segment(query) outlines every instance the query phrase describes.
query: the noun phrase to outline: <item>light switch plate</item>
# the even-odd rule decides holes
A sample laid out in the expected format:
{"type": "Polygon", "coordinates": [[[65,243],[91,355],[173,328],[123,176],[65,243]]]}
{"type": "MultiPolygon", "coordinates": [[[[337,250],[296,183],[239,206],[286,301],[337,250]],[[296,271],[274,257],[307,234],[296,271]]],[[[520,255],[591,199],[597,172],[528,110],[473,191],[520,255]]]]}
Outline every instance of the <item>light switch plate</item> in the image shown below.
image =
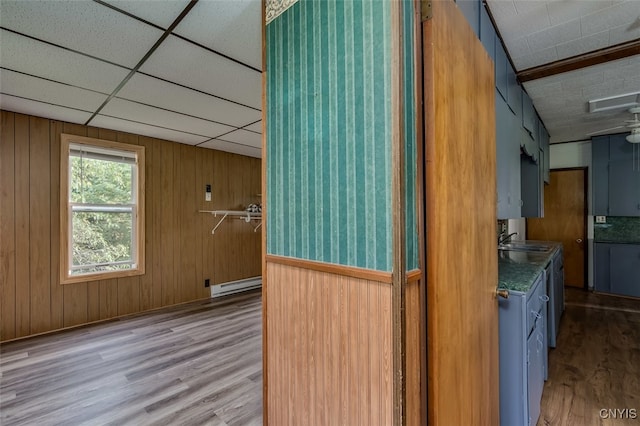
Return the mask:
{"type": "Polygon", "coordinates": [[[206,192],[205,195],[205,201],[210,202],[212,198],[211,192],[206,192]]]}
{"type": "Polygon", "coordinates": [[[606,223],[606,216],[596,216],[595,219],[596,223],[602,223],[602,224],[606,223]]]}

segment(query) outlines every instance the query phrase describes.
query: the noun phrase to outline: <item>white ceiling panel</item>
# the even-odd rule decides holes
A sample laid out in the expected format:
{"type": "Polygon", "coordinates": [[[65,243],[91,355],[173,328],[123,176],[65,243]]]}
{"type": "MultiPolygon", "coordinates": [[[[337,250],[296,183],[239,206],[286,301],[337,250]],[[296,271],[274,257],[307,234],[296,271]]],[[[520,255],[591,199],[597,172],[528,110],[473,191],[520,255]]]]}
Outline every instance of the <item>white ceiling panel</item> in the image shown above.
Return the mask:
{"type": "Polygon", "coordinates": [[[91,113],[39,102],[31,100],[24,99],[9,95],[0,94],[0,109],[42,117],[46,118],[74,123],[83,124],[90,117],[91,113]]]}
{"type": "Polygon", "coordinates": [[[262,138],[261,134],[256,133],[241,129],[221,136],[218,139],[227,141],[255,147],[260,147],[262,142],[262,138]]]}
{"type": "Polygon", "coordinates": [[[102,115],[97,115],[91,122],[91,126],[99,127],[151,137],[161,139],[193,145],[203,142],[209,138],[154,126],[102,115]]]}
{"type": "Polygon", "coordinates": [[[22,72],[50,79],[56,81],[106,93],[111,93],[128,73],[127,69],[116,66],[75,53],[64,49],[51,46],[1,29],[0,34],[1,51],[0,60],[0,66],[22,72]]]}
{"type": "Polygon", "coordinates": [[[249,108],[167,82],[137,72],[118,93],[118,97],[136,101],[211,120],[237,127],[241,127],[247,123],[261,119],[261,111],[249,108]]]}
{"type": "Polygon", "coordinates": [[[261,109],[261,77],[260,73],[210,52],[193,44],[170,35],[150,57],[141,68],[140,71],[172,81],[230,100],[255,108],[261,109]]]}
{"type": "Polygon", "coordinates": [[[191,11],[177,27],[173,32],[261,70],[261,0],[200,0],[191,11]]]}
{"type": "Polygon", "coordinates": [[[258,121],[258,122],[248,126],[244,127],[245,130],[247,130],[255,132],[262,133],[262,121],[258,121]]]}
{"type": "Polygon", "coordinates": [[[545,64],[554,60],[564,59],[639,38],[640,34],[640,0],[546,0],[487,0],[488,6],[494,18],[517,70],[521,70],[545,64]],[[527,44],[523,43],[522,39],[527,39],[527,44]]]}
{"type": "Polygon", "coordinates": [[[117,98],[112,100],[102,109],[101,114],[135,121],[151,125],[173,129],[179,131],[192,133],[212,138],[233,130],[233,127],[228,126],[212,122],[141,104],[117,98]]]}
{"type": "Polygon", "coordinates": [[[130,67],[136,65],[159,38],[163,32],[157,29],[97,3],[88,1],[62,0],[51,1],[39,0],[28,1],[2,0],[0,4],[1,16],[0,21],[3,27],[107,60],[130,67]]]}
{"type": "Polygon", "coordinates": [[[229,152],[252,157],[261,158],[262,156],[261,149],[232,143],[220,140],[214,139],[215,140],[208,141],[198,146],[205,148],[216,149],[222,151],[229,152]]]}
{"type": "Polygon", "coordinates": [[[107,95],[94,92],[59,83],[57,83],[7,70],[0,70],[0,89],[3,93],[27,98],[72,108],[88,111],[93,111],[99,107],[106,99],[107,95]]]}
{"type": "Polygon", "coordinates": [[[104,0],[108,3],[131,14],[164,28],[168,28],[184,9],[188,4],[190,0],[104,0]]]}

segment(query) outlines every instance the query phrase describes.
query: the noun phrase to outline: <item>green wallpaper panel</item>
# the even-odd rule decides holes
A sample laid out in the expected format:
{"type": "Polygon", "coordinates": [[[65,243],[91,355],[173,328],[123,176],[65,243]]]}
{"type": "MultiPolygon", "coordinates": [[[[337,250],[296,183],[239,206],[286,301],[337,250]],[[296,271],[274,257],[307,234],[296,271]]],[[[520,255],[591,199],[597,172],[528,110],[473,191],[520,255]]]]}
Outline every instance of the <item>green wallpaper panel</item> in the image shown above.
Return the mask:
{"type": "Polygon", "coordinates": [[[405,171],[406,189],[406,209],[405,213],[406,223],[406,270],[418,269],[419,265],[417,203],[417,159],[416,122],[418,118],[416,114],[415,74],[414,29],[414,17],[413,10],[414,4],[412,0],[403,0],[403,10],[404,53],[404,93],[405,113],[404,117],[405,147],[405,155],[406,167],[405,171]]]}
{"type": "Polygon", "coordinates": [[[266,27],[267,81],[267,253],[385,271],[390,271],[392,262],[391,225],[391,166],[390,3],[385,1],[324,1],[300,0],[266,27]]]}
{"type": "Polygon", "coordinates": [[[606,219],[607,223],[605,224],[594,223],[594,241],[599,242],[628,243],[640,243],[640,217],[621,217],[607,216],[606,219]]]}

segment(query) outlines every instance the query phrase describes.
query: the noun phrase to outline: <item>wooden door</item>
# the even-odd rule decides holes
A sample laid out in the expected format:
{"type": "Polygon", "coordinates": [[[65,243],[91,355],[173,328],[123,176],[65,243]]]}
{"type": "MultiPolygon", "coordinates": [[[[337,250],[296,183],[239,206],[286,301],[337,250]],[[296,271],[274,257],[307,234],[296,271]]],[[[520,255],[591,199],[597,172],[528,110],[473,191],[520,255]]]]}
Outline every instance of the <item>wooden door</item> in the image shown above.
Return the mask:
{"type": "Polygon", "coordinates": [[[496,236],[496,200],[495,88],[493,63],[453,1],[432,1],[432,18],[423,22],[426,212],[428,367],[428,421],[430,425],[499,425],[498,306],[495,294],[498,280],[496,236]]]}
{"type": "Polygon", "coordinates": [[[567,170],[555,170],[550,172],[550,184],[544,188],[544,198],[545,214],[544,218],[527,220],[527,239],[534,240],[557,241],[562,242],[564,251],[564,263],[565,285],[581,288],[585,288],[586,242],[586,169],[571,169],[567,170]]]}

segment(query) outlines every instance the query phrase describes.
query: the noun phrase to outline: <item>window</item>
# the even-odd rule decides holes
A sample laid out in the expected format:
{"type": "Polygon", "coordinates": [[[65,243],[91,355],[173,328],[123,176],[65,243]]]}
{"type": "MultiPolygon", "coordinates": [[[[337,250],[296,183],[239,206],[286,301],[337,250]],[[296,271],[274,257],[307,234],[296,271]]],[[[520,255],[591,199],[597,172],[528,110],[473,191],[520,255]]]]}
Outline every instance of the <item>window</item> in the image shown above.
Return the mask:
{"type": "Polygon", "coordinates": [[[61,284],[144,274],[144,147],[84,137],[61,134],[61,284]]]}

